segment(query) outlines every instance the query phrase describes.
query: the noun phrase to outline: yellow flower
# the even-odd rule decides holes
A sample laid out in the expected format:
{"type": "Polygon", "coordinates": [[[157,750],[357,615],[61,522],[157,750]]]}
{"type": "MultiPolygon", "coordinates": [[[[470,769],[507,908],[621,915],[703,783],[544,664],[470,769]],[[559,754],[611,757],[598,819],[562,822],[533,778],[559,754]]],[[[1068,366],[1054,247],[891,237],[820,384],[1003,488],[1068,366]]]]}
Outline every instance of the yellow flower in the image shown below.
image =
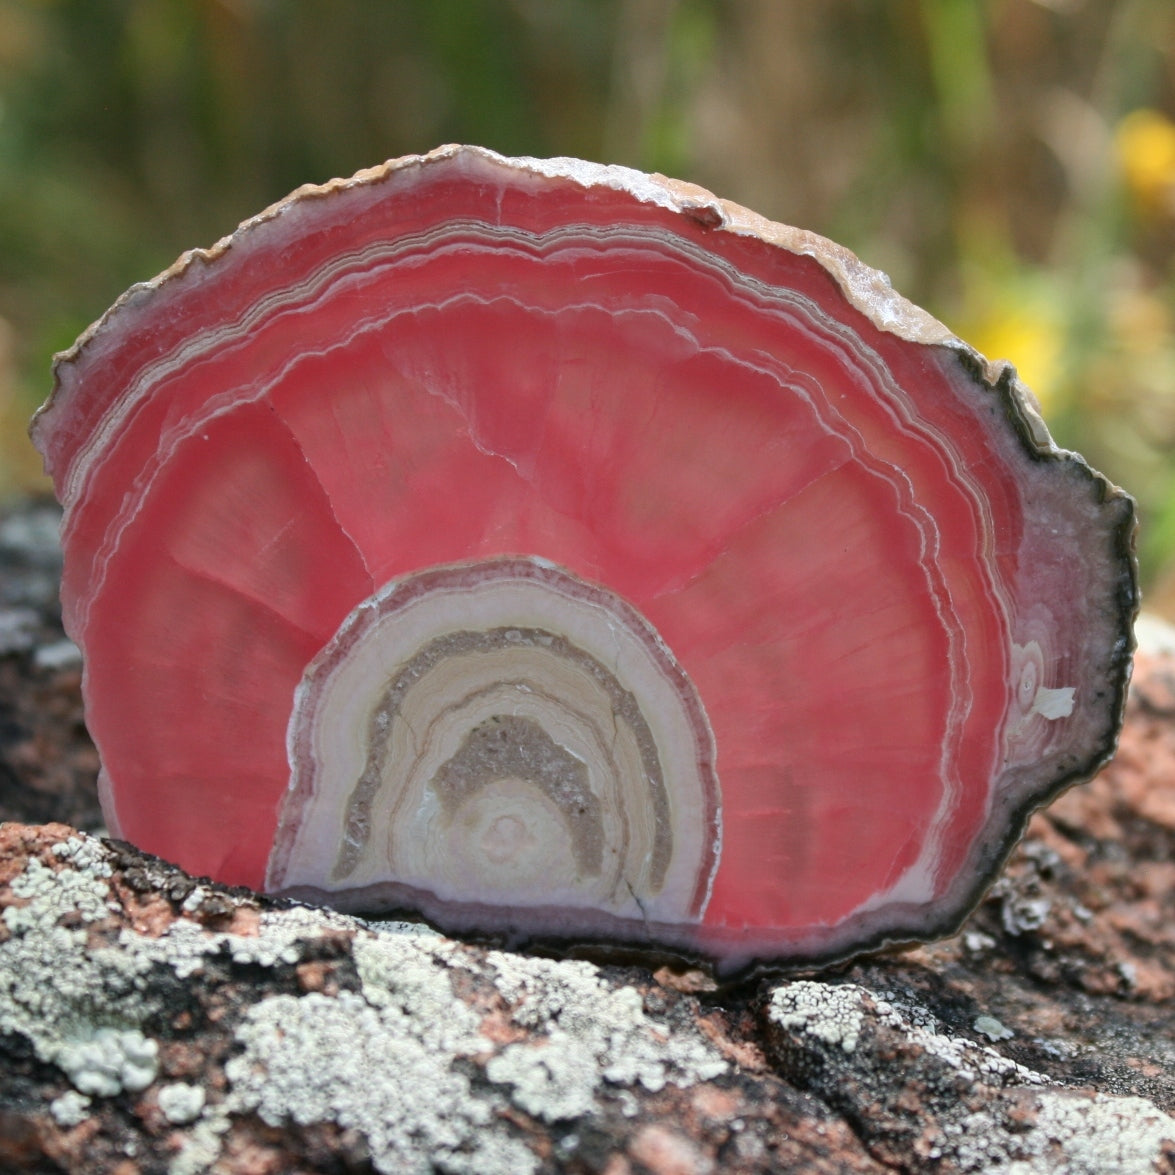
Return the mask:
{"type": "Polygon", "coordinates": [[[1142,108],[1133,111],[1122,119],[1117,128],[1115,140],[1119,164],[1127,187],[1145,214],[1175,214],[1175,124],[1158,111],[1142,108]]]}
{"type": "Polygon", "coordinates": [[[1016,273],[972,273],[967,285],[963,311],[957,323],[959,335],[990,359],[1011,361],[1023,382],[1029,386],[1046,410],[1056,401],[1064,376],[1066,333],[1064,303],[1054,283],[1043,274],[1021,271],[1016,273]]]}
{"type": "Polygon", "coordinates": [[[1030,387],[1046,411],[1054,398],[1059,380],[1062,345],[1062,332],[1057,323],[1024,306],[1018,313],[997,314],[980,323],[971,340],[982,353],[992,358],[1004,358],[1013,363],[1022,381],[1030,387]]]}

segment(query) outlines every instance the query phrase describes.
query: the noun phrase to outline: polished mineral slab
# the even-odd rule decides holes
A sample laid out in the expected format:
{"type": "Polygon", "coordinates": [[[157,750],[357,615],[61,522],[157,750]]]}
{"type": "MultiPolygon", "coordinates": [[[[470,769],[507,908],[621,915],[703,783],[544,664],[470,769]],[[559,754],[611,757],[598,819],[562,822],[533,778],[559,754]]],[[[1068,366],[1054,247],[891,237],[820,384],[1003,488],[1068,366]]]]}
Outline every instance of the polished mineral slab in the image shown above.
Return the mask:
{"type": "Polygon", "coordinates": [[[1131,499],[1054,443],[1011,367],[986,361],[845,250],[815,235],[772,223],[689,184],[574,160],[507,159],[478,148],[446,147],[297,193],[127,294],[56,363],[57,387],[32,428],[66,510],[63,613],[85,655],[87,719],[103,757],[102,804],[112,831],[195,872],[355,908],[412,907],[447,927],[542,939],[626,941],[709,957],[723,969],[821,959],[950,930],[982,892],[1033,808],[1094,771],[1113,750],[1129,671],[1135,588],[1131,499]]]}

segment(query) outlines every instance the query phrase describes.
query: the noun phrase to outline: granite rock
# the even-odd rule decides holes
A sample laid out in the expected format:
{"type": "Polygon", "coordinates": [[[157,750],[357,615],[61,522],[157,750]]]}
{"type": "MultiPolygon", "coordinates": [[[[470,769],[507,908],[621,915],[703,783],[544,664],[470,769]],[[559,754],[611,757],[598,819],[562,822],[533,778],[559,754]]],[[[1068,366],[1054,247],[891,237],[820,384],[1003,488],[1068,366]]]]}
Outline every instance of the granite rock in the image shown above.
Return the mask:
{"type": "Polygon", "coordinates": [[[1154,639],[1140,655],[1119,757],[1097,778],[1036,816],[994,888],[956,936],[941,942],[808,974],[766,975],[727,989],[685,964],[525,955],[443,937],[421,923],[365,921],[214,885],[123,845],[78,830],[99,828],[92,787],[96,761],[81,724],[78,667],[37,655],[62,639],[49,603],[26,594],[14,606],[38,610],[23,639],[0,658],[0,986],[0,1170],[104,1173],[515,1172],[694,1175],[710,1172],[995,1172],[1010,1175],[1175,1172],[1175,653],[1154,639]]]}

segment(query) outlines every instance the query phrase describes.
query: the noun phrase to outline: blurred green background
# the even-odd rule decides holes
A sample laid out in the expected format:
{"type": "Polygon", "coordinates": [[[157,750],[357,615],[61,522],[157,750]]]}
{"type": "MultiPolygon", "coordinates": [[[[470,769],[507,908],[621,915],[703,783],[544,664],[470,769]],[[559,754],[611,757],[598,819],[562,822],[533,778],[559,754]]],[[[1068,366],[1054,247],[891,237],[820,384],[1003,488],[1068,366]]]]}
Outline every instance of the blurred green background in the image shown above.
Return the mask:
{"type": "Polygon", "coordinates": [[[686,177],[769,216],[831,235],[892,276],[895,285],[992,357],[1010,358],[1039,396],[1055,435],[1138,496],[1144,513],[1140,549],[1149,603],[1175,616],[1175,5],[1162,0],[0,0],[0,496],[46,487],[24,425],[48,390],[50,354],[66,347],[127,285],[154,275],[187,247],[207,245],[291,189],[448,141],[476,142],[507,153],[576,155],[686,177]]]}

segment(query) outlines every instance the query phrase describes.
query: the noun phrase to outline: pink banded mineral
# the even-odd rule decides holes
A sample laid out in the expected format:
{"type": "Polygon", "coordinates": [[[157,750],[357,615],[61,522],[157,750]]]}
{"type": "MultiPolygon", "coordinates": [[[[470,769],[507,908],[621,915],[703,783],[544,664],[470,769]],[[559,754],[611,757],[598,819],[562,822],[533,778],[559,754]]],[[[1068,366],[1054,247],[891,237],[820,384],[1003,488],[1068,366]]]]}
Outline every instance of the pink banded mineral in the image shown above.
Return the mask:
{"type": "Polygon", "coordinates": [[[1129,671],[1134,586],[1131,500],[1053,442],[1010,366],[988,363],[846,251],[673,180],[570,160],[505,159],[483,149],[447,147],[297,193],[125,296],[57,362],[55,391],[32,430],[65,508],[64,617],[85,655],[87,719],[102,755],[101,799],[111,831],[196,873],[356,909],[414,908],[447,929],[499,933],[510,940],[620,940],[709,957],[726,973],[759,961],[809,961],[949,931],[980,895],[1034,807],[1095,770],[1113,750],[1129,671]]]}

